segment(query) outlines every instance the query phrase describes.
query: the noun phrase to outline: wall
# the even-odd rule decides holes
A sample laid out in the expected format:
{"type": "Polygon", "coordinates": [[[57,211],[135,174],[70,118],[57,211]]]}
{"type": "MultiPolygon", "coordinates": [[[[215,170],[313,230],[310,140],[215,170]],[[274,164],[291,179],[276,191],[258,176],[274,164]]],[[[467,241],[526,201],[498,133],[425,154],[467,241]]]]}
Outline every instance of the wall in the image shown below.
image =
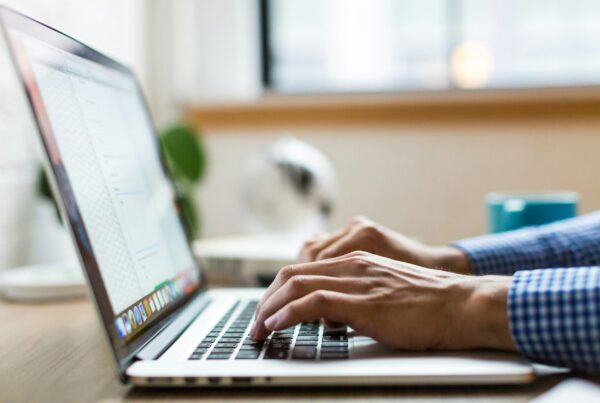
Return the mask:
{"type": "MultiPolygon", "coordinates": [[[[582,212],[600,208],[600,188],[596,185],[599,165],[595,154],[600,145],[600,115],[574,118],[568,113],[542,116],[530,121],[526,116],[515,118],[472,119],[466,108],[466,119],[415,119],[410,122],[311,124],[311,118],[295,123],[236,125],[202,125],[210,155],[210,170],[207,180],[199,191],[204,223],[204,234],[209,236],[242,232],[238,193],[242,162],[249,154],[259,151],[285,132],[290,132],[323,150],[332,160],[339,175],[340,201],[332,225],[338,226],[354,215],[363,214],[429,242],[440,243],[485,232],[486,227],[483,197],[487,191],[509,189],[571,189],[582,193],[582,212]]],[[[201,102],[210,106],[239,91],[229,102],[246,102],[255,95],[254,90],[235,84],[241,75],[249,79],[255,69],[254,61],[249,59],[240,64],[239,49],[253,49],[255,39],[249,32],[256,14],[241,0],[221,0],[217,6],[210,0],[154,0],[151,9],[152,66],[150,88],[153,110],[160,128],[176,119],[184,106],[201,102]],[[233,28],[229,35],[224,35],[220,30],[224,24],[233,28]],[[245,48],[236,38],[245,36],[249,38],[245,48]]]]}
{"type": "Polygon", "coordinates": [[[237,192],[242,161],[251,153],[258,151],[287,131],[323,150],[333,162],[338,173],[340,201],[333,222],[335,228],[354,215],[362,214],[431,243],[444,243],[458,238],[476,235],[486,231],[484,193],[495,190],[566,189],[580,192],[582,198],[581,211],[586,212],[600,208],[600,161],[597,154],[600,149],[600,115],[572,118],[565,116],[529,119],[488,119],[439,120],[412,122],[318,125],[308,123],[283,125],[206,127],[205,138],[210,154],[210,171],[206,182],[200,190],[205,235],[220,235],[242,231],[237,192]]]}

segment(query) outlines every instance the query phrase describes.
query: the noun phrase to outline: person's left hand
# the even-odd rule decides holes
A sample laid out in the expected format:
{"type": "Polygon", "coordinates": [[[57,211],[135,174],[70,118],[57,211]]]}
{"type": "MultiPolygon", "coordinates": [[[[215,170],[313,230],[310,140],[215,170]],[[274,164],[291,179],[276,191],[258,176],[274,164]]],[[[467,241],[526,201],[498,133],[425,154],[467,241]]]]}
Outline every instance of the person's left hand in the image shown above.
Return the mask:
{"type": "Polygon", "coordinates": [[[341,257],[283,268],[265,293],[257,309],[256,318],[251,330],[251,336],[258,340],[264,339],[273,331],[284,329],[299,323],[323,319],[327,321],[346,324],[362,335],[369,336],[389,346],[410,350],[492,348],[514,351],[516,349],[509,332],[507,313],[507,295],[511,277],[497,276],[474,277],[411,265],[363,252],[355,252],[341,257]]]}

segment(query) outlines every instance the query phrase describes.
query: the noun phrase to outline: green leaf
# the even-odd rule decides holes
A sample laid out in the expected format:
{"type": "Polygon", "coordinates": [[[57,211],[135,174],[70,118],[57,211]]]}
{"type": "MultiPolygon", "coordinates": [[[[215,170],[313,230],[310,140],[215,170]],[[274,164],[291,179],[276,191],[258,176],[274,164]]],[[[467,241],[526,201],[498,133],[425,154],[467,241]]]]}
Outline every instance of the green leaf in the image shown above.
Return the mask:
{"type": "Polygon", "coordinates": [[[162,146],[165,153],[170,170],[176,181],[183,180],[196,184],[202,180],[206,167],[206,153],[194,128],[184,124],[177,124],[166,130],[160,137],[162,146]]]}

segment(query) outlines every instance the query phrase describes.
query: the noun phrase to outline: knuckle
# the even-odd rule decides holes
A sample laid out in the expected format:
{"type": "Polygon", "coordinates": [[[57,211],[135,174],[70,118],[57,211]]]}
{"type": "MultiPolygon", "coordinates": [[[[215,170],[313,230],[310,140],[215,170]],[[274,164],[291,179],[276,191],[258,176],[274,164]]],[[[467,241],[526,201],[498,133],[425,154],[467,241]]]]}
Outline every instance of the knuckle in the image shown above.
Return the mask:
{"type": "Polygon", "coordinates": [[[323,306],[329,303],[331,299],[329,293],[323,290],[318,290],[314,292],[313,292],[311,298],[312,296],[312,301],[315,305],[319,306],[323,306]]]}
{"type": "Polygon", "coordinates": [[[361,269],[366,269],[372,266],[372,263],[367,259],[368,255],[356,255],[351,258],[353,264],[357,267],[361,269]]]}
{"type": "Polygon", "coordinates": [[[366,276],[373,277],[380,277],[381,273],[381,269],[377,266],[371,265],[373,264],[369,264],[364,267],[364,272],[366,276]]]}
{"type": "Polygon", "coordinates": [[[295,276],[289,280],[290,286],[294,291],[300,291],[304,289],[308,280],[306,276],[302,275],[297,275],[299,276],[295,276]]]}
{"type": "Polygon", "coordinates": [[[360,227],[357,232],[360,237],[367,238],[377,238],[381,235],[380,234],[379,228],[375,224],[369,223],[370,224],[365,224],[360,227]]]}
{"type": "Polygon", "coordinates": [[[365,258],[371,255],[371,254],[365,251],[359,250],[348,253],[346,256],[348,257],[355,258],[365,258]]]}
{"type": "Polygon", "coordinates": [[[286,281],[293,276],[294,266],[284,266],[279,272],[277,276],[278,278],[279,276],[280,281],[284,282],[286,281]]]}

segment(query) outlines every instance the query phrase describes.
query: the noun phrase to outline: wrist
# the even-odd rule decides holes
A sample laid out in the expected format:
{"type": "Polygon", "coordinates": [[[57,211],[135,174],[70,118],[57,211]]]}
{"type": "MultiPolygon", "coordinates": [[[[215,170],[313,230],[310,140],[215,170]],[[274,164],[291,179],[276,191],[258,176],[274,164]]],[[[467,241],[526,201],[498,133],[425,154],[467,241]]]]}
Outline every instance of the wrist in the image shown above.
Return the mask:
{"type": "Polygon", "coordinates": [[[433,247],[431,253],[434,263],[432,267],[442,269],[460,274],[473,274],[473,270],[469,258],[466,253],[459,249],[451,246],[440,246],[438,247],[433,247]]]}
{"type": "Polygon", "coordinates": [[[458,332],[464,341],[466,348],[489,348],[510,351],[518,351],[510,333],[508,314],[508,294],[512,281],[512,277],[506,276],[483,276],[481,277],[472,277],[466,280],[465,289],[466,296],[458,311],[458,318],[456,322],[460,328],[458,332]]]}

